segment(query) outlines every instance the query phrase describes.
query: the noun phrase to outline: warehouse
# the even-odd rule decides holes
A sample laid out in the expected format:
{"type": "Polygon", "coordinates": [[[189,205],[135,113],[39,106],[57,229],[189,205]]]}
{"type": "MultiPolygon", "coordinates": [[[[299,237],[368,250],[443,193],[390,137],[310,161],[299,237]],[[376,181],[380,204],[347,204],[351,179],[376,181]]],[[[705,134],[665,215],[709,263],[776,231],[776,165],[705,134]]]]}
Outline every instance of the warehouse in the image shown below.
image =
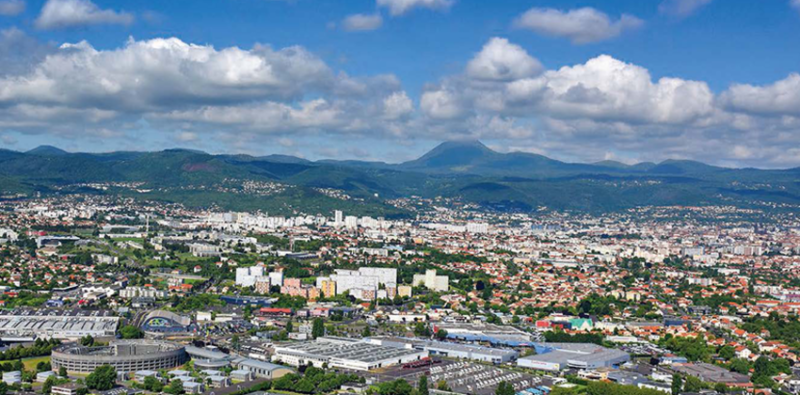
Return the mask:
{"type": "Polygon", "coordinates": [[[520,358],[517,362],[518,366],[539,370],[558,371],[568,368],[583,369],[594,369],[602,367],[612,367],[617,366],[630,360],[629,354],[620,350],[606,348],[592,343],[548,343],[536,345],[537,355],[520,358]]]}
{"type": "Polygon", "coordinates": [[[35,311],[22,310],[0,314],[0,338],[40,338],[77,339],[88,335],[96,338],[114,336],[119,322],[119,318],[106,311],[83,311],[79,310],[59,312],[53,311],[35,311]]]}
{"type": "Polygon", "coordinates": [[[436,355],[446,357],[471,360],[490,363],[499,364],[511,362],[516,360],[519,354],[518,352],[512,349],[495,348],[437,341],[433,341],[405,338],[391,337],[393,338],[372,338],[368,340],[370,343],[385,346],[400,348],[413,348],[419,350],[426,351],[432,356],[436,355]]]}
{"type": "Polygon", "coordinates": [[[311,364],[316,367],[322,367],[324,363],[331,367],[364,371],[416,361],[428,356],[426,351],[414,349],[405,349],[378,345],[359,340],[326,337],[313,341],[280,345],[276,345],[272,360],[293,366],[298,366],[311,364]]]}

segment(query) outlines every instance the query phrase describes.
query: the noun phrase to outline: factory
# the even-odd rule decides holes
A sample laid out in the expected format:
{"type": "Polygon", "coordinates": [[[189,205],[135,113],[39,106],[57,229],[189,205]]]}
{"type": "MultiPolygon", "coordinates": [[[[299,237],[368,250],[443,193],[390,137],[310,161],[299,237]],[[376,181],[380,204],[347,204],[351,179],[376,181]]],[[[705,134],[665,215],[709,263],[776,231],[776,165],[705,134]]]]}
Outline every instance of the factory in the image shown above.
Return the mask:
{"type": "Polygon", "coordinates": [[[411,348],[427,352],[432,356],[439,356],[497,364],[509,363],[515,361],[520,354],[512,349],[494,348],[475,345],[464,344],[394,337],[396,338],[372,338],[366,341],[372,344],[401,348],[411,348]]]}
{"type": "Polygon", "coordinates": [[[114,336],[120,319],[108,311],[84,311],[80,310],[68,311],[43,311],[17,310],[0,314],[0,339],[4,340],[13,339],[36,338],[77,339],[88,335],[96,338],[114,336]]]}
{"type": "Polygon", "coordinates": [[[366,341],[350,339],[325,337],[309,342],[276,345],[272,361],[279,362],[293,366],[312,365],[316,367],[321,367],[325,364],[330,367],[353,370],[366,371],[383,367],[403,364],[423,359],[429,355],[426,351],[412,348],[399,348],[372,344],[366,341]]]}
{"type": "Polygon", "coordinates": [[[469,342],[487,342],[497,346],[520,347],[527,347],[533,345],[533,339],[532,335],[511,326],[503,326],[485,323],[471,323],[443,322],[438,324],[434,327],[435,331],[442,329],[446,330],[448,339],[469,342]]]}
{"type": "Polygon", "coordinates": [[[537,355],[520,358],[517,362],[518,366],[539,370],[551,371],[555,372],[569,368],[580,369],[595,369],[603,367],[614,367],[622,364],[630,360],[630,355],[624,351],[606,348],[592,343],[547,343],[535,345],[537,355]]]}

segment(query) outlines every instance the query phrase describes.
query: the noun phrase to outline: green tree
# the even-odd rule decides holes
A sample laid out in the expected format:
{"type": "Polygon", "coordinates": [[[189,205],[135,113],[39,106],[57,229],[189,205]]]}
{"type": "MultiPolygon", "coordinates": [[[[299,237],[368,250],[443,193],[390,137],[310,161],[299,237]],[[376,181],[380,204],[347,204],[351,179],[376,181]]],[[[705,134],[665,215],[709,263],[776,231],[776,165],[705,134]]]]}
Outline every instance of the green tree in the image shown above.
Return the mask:
{"type": "Polygon", "coordinates": [[[88,388],[103,391],[109,390],[114,387],[116,378],[116,371],[111,365],[103,365],[98,367],[90,374],[86,378],[85,382],[88,388]]]}
{"type": "Polygon", "coordinates": [[[42,393],[45,394],[50,394],[53,386],[55,383],[55,377],[51,376],[47,378],[42,387],[42,393]]]}
{"type": "Polygon", "coordinates": [[[323,337],[325,334],[325,330],[324,323],[323,319],[318,317],[313,320],[312,329],[312,338],[317,339],[315,338],[323,337]]]}
{"type": "Polygon", "coordinates": [[[718,353],[719,357],[724,359],[724,360],[728,361],[734,358],[735,356],[735,350],[732,346],[728,345],[722,347],[718,353]]]}
{"type": "Polygon", "coordinates": [[[437,390],[450,392],[451,390],[446,380],[440,380],[437,384],[436,389],[437,387],[437,390]]]}
{"type": "Polygon", "coordinates": [[[672,379],[671,387],[671,391],[672,395],[679,395],[682,389],[682,381],[683,383],[682,377],[678,374],[673,374],[672,379]]]}
{"type": "Polygon", "coordinates": [[[510,383],[503,381],[501,381],[498,385],[495,392],[495,395],[515,395],[515,391],[513,387],[510,383]]]}
{"type": "Polygon", "coordinates": [[[704,384],[699,378],[692,376],[687,376],[684,384],[683,391],[688,392],[698,392],[706,387],[704,384]]]}
{"type": "Polygon", "coordinates": [[[126,325],[121,327],[119,331],[120,337],[123,339],[139,339],[144,337],[144,332],[136,326],[130,325],[126,325]]]}
{"type": "Polygon", "coordinates": [[[63,366],[60,366],[59,369],[58,373],[60,377],[62,377],[66,378],[68,375],[67,369],[63,366]]]}
{"type": "Polygon", "coordinates": [[[173,395],[178,395],[183,393],[184,391],[182,382],[179,380],[172,380],[163,390],[165,393],[173,395]]]}
{"type": "Polygon", "coordinates": [[[362,331],[362,332],[361,336],[365,338],[370,337],[372,336],[370,327],[368,326],[370,325],[366,325],[362,331]]]}
{"type": "Polygon", "coordinates": [[[155,377],[153,376],[147,376],[144,380],[143,384],[144,384],[145,389],[152,392],[161,392],[163,389],[163,383],[155,377]]]}
{"type": "Polygon", "coordinates": [[[418,383],[417,392],[418,395],[427,395],[429,394],[428,387],[428,383],[427,376],[423,374],[420,378],[418,383]]]}
{"type": "Polygon", "coordinates": [[[439,329],[436,333],[435,335],[437,339],[441,341],[446,339],[448,335],[448,334],[447,330],[441,329],[439,329]]]}

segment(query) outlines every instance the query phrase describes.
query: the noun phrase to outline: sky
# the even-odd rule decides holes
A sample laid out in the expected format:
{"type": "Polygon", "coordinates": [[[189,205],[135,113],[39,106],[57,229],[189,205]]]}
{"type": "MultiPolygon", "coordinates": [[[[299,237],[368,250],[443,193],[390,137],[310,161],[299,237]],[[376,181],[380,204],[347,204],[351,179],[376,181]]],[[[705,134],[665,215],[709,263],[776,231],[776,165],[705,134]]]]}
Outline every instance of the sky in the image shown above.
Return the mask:
{"type": "Polygon", "coordinates": [[[214,153],[285,154],[311,159],[331,158],[399,162],[415,158],[445,140],[478,140],[500,152],[523,151],[572,162],[615,160],[627,163],[683,158],[730,167],[790,168],[800,166],[800,0],[169,0],[0,0],[0,147],[20,151],[51,144],[69,151],[96,152],[123,150],[147,151],[181,147],[214,153]]]}

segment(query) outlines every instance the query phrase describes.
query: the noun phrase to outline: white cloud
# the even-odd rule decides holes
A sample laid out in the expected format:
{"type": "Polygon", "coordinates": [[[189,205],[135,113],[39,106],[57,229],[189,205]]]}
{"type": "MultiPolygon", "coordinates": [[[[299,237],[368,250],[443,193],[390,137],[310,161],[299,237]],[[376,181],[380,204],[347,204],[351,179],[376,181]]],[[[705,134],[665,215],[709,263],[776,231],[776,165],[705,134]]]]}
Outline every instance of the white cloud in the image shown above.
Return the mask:
{"type": "Polygon", "coordinates": [[[481,51],[467,64],[466,71],[467,75],[474,79],[499,81],[510,80],[534,76],[542,71],[543,67],[539,61],[528,54],[524,49],[517,45],[510,43],[507,39],[495,37],[485,44],[481,51]]]}
{"type": "Polygon", "coordinates": [[[349,31],[370,31],[378,29],[382,26],[383,20],[380,14],[374,14],[370,15],[362,14],[354,14],[345,18],[342,23],[344,30],[349,31]]]}
{"type": "Polygon", "coordinates": [[[30,71],[31,66],[40,62],[47,54],[51,53],[56,49],[51,45],[42,43],[35,39],[16,27],[12,27],[4,30],[0,30],[0,75],[16,74],[30,71]]]}
{"type": "Polygon", "coordinates": [[[597,120],[670,124],[684,124],[693,122],[703,117],[712,115],[714,96],[706,83],[675,78],[661,78],[655,83],[646,69],[629,63],[625,63],[606,55],[602,55],[583,64],[546,72],[539,77],[518,80],[508,84],[506,90],[507,104],[512,108],[534,109],[538,112],[561,118],[577,118],[584,117],[597,120]]]}
{"type": "Polygon", "coordinates": [[[425,115],[433,119],[441,120],[445,120],[458,118],[464,114],[464,110],[459,102],[458,96],[454,92],[441,88],[434,90],[430,90],[423,93],[420,100],[420,108],[425,115]]]}
{"type": "Polygon", "coordinates": [[[98,51],[86,42],[63,45],[57,53],[48,56],[25,76],[0,78],[0,103],[21,101],[81,106],[93,106],[142,111],[166,105],[181,105],[272,98],[290,98],[301,94],[311,87],[320,89],[335,83],[332,72],[324,62],[300,47],[289,47],[277,51],[259,45],[248,51],[233,47],[217,50],[213,47],[188,44],[176,38],[142,41],[129,41],[122,49],[98,51]]]}
{"type": "Polygon", "coordinates": [[[794,73],[786,78],[769,85],[757,86],[746,84],[734,84],[721,95],[720,99],[730,110],[759,115],[789,115],[800,116],[800,74],[794,73]]]}
{"type": "Polygon", "coordinates": [[[619,36],[622,32],[640,27],[645,23],[637,17],[626,14],[622,14],[618,20],[614,21],[607,14],[590,7],[586,7],[565,11],[549,8],[532,8],[517,18],[514,23],[515,27],[528,29],[543,35],[568,38],[575,44],[586,44],[606,40],[619,36]]]}
{"type": "Polygon", "coordinates": [[[43,7],[40,14],[35,22],[36,27],[40,29],[53,29],[77,27],[90,25],[111,24],[130,25],[134,19],[133,14],[102,9],[89,0],[48,0],[43,7]]]}
{"type": "Polygon", "coordinates": [[[797,10],[800,11],[800,0],[791,0],[789,4],[797,10]]]}
{"type": "Polygon", "coordinates": [[[403,90],[399,92],[395,92],[383,99],[383,114],[386,119],[395,120],[410,115],[414,110],[412,101],[403,90]]]}
{"type": "Polygon", "coordinates": [[[7,16],[15,16],[21,14],[26,9],[26,4],[24,0],[0,0],[0,15],[7,16]]]}
{"type": "Polygon", "coordinates": [[[391,15],[396,16],[404,15],[414,9],[419,8],[425,8],[435,10],[447,10],[455,4],[455,0],[376,0],[378,6],[388,8],[391,15]]]}
{"type": "Polygon", "coordinates": [[[659,6],[659,12],[663,14],[679,17],[686,17],[691,15],[698,11],[698,10],[712,2],[712,0],[664,0],[659,6]]]}

